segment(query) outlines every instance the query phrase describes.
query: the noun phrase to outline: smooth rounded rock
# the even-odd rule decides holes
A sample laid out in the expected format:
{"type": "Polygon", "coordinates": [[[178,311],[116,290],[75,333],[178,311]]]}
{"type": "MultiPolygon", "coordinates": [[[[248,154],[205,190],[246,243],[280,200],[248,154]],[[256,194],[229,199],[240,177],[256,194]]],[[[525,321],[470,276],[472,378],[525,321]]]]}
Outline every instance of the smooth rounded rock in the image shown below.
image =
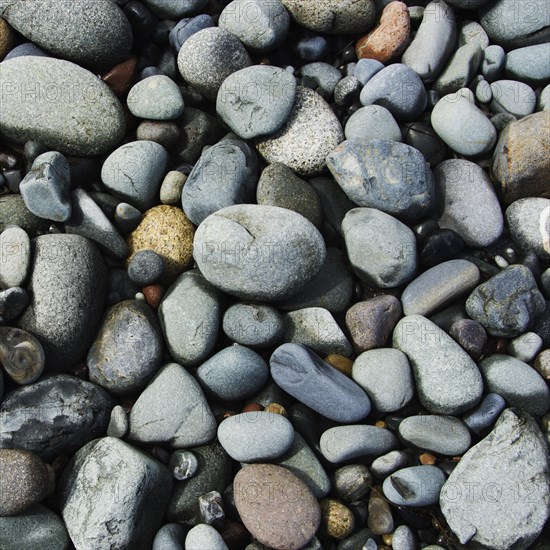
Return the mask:
{"type": "Polygon", "coordinates": [[[131,281],[140,286],[147,286],[157,281],[163,273],[164,269],[164,265],[161,257],[153,251],[149,250],[142,250],[135,253],[128,265],[128,275],[131,281]]]}
{"type": "Polygon", "coordinates": [[[476,74],[483,57],[483,52],[481,46],[475,42],[468,42],[457,49],[433,85],[433,89],[441,96],[456,92],[460,89],[469,85],[476,74]]]}
{"type": "Polygon", "coordinates": [[[169,523],[162,526],[157,532],[153,541],[152,550],[184,550],[184,543],[186,531],[182,525],[175,523],[169,523]]]}
{"type": "Polygon", "coordinates": [[[242,303],[238,303],[229,307],[226,311],[223,318],[223,330],[228,337],[240,344],[253,347],[267,347],[276,343],[282,338],[284,327],[283,320],[281,314],[274,308],[265,304],[242,303]]]}
{"type": "Polygon", "coordinates": [[[178,86],[172,79],[164,75],[152,76],[138,82],[131,88],[127,98],[127,104],[130,111],[135,117],[152,120],[172,120],[178,118],[183,113],[184,107],[184,102],[178,86]]]}
{"type": "Polygon", "coordinates": [[[31,261],[31,244],[28,234],[20,227],[14,226],[6,229],[0,233],[0,249],[2,252],[0,259],[0,288],[5,289],[12,287],[21,287],[27,278],[31,261]]]}
{"type": "Polygon", "coordinates": [[[219,532],[213,527],[207,524],[199,524],[191,529],[187,534],[185,541],[185,550],[202,550],[207,548],[210,550],[227,550],[228,548],[219,532]]]}
{"type": "Polygon", "coordinates": [[[438,467],[429,465],[415,466],[399,470],[386,478],[383,484],[383,488],[384,494],[388,500],[394,504],[403,506],[420,507],[436,504],[439,500],[439,494],[446,480],[445,475],[438,467]]]}
{"type": "Polygon", "coordinates": [[[540,259],[545,260],[550,258],[550,200],[545,198],[539,198],[534,197],[520,199],[512,203],[506,210],[506,218],[511,235],[515,242],[525,251],[534,251],[540,259]]]}
{"type": "Polygon", "coordinates": [[[504,65],[505,75],[515,80],[526,83],[533,87],[537,87],[546,84],[550,78],[550,69],[545,61],[550,55],[549,43],[545,43],[512,50],[507,53],[504,65]]]}
{"type": "Polygon", "coordinates": [[[503,397],[494,393],[488,393],[477,407],[462,417],[462,421],[466,424],[470,431],[478,435],[485,435],[498,419],[501,413],[506,408],[506,403],[503,397]]]}
{"type": "Polygon", "coordinates": [[[351,115],[345,126],[345,136],[347,140],[363,139],[368,140],[380,140],[402,141],[402,135],[399,126],[390,112],[384,107],[380,105],[368,105],[360,108],[351,115]]]}
{"type": "Polygon", "coordinates": [[[507,113],[512,115],[519,119],[533,113],[536,106],[536,97],[535,93],[531,87],[524,83],[516,80],[499,80],[491,83],[492,99],[490,104],[491,110],[495,113],[507,113]]]}
{"type": "Polygon", "coordinates": [[[43,373],[45,361],[45,355],[41,344],[32,334],[17,328],[0,326],[0,361],[7,374],[12,380],[21,385],[35,382],[43,373]]]}

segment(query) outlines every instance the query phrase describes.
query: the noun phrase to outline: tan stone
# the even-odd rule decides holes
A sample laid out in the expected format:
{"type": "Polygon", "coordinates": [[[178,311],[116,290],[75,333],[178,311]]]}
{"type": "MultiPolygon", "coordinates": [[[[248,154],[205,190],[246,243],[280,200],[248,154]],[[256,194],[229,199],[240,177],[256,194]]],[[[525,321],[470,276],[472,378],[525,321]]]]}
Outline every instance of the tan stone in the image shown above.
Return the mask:
{"type": "Polygon", "coordinates": [[[355,522],[353,514],[350,509],[338,501],[334,499],[327,498],[320,501],[321,513],[321,531],[329,537],[335,539],[340,540],[352,534],[355,527],[355,522]]]}
{"type": "Polygon", "coordinates": [[[14,32],[11,28],[6,21],[0,18],[0,61],[4,58],[7,53],[12,49],[14,40],[14,32]]]}

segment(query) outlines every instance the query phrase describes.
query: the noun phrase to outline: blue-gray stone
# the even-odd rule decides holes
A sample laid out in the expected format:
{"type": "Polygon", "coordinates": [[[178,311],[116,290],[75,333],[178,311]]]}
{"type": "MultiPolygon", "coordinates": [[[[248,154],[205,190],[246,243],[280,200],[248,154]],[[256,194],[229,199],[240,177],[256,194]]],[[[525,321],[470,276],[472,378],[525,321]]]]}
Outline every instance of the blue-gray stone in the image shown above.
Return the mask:
{"type": "Polygon", "coordinates": [[[475,96],[478,102],[484,104],[488,104],[492,99],[492,91],[491,86],[487,80],[481,78],[475,87],[475,96]]]}
{"type": "Polygon", "coordinates": [[[130,90],[127,97],[127,104],[130,111],[134,116],[144,119],[166,121],[176,119],[181,116],[184,110],[184,101],[178,85],[172,79],[164,75],[159,75],[146,78],[136,83],[130,90]]]}
{"type": "Polygon", "coordinates": [[[366,393],[353,381],[324,361],[305,346],[297,344],[287,343],[277,348],[270,358],[271,375],[276,383],[289,394],[321,415],[338,422],[355,422],[364,418],[370,413],[371,407],[370,401],[366,393]]]}
{"type": "Polygon", "coordinates": [[[59,222],[66,222],[71,215],[70,182],[69,162],[60,152],[51,151],[40,155],[35,159],[29,172],[22,181],[20,185],[20,192],[28,209],[37,216],[59,222]]]}
{"type": "Polygon", "coordinates": [[[137,228],[143,217],[142,213],[135,207],[127,203],[122,202],[117,204],[114,215],[116,225],[123,234],[128,234],[137,228]]]}
{"type": "Polygon", "coordinates": [[[349,199],[340,186],[336,185],[332,177],[320,177],[309,180],[309,181],[320,199],[323,212],[323,218],[328,229],[334,233],[339,233],[343,219],[348,212],[355,207],[355,204],[349,199]]]}
{"type": "Polygon", "coordinates": [[[434,189],[433,177],[429,167],[422,154],[416,149],[408,145],[389,140],[365,140],[354,139],[345,141],[327,156],[327,166],[348,197],[359,206],[375,208],[399,218],[414,221],[424,216],[432,204],[434,189]]]}
{"type": "Polygon", "coordinates": [[[384,69],[384,66],[379,60],[363,58],[358,60],[355,66],[354,73],[355,78],[364,86],[375,74],[384,69]]]}
{"type": "Polygon", "coordinates": [[[205,362],[195,371],[195,376],[207,394],[211,395],[222,401],[238,401],[243,400],[257,392],[263,387],[267,380],[269,374],[269,370],[267,365],[260,355],[248,348],[240,345],[233,345],[220,351],[205,362]]]}
{"type": "Polygon", "coordinates": [[[314,84],[313,88],[315,89],[320,88],[326,98],[333,95],[336,86],[343,76],[341,72],[330,64],[323,62],[314,62],[302,66],[298,71],[298,75],[309,80],[314,84]]]}
{"type": "MultiPolygon", "coordinates": [[[[466,44],[478,44],[481,49],[484,50],[489,46],[490,40],[487,34],[483,28],[478,22],[465,20],[461,23],[457,43],[458,47],[461,47],[466,44]]],[[[453,2],[446,1],[448,4],[452,4],[453,2]]]]}
{"type": "Polygon", "coordinates": [[[0,234],[0,289],[7,289],[11,287],[18,287],[23,285],[28,275],[31,262],[31,251],[30,238],[26,231],[17,225],[14,225],[5,229],[0,234]]]}
{"type": "Polygon", "coordinates": [[[10,50],[4,58],[4,62],[5,61],[19,57],[31,56],[40,57],[51,57],[46,52],[32,43],[28,42],[19,45],[10,50]]]}
{"type": "Polygon", "coordinates": [[[284,324],[282,316],[275,308],[266,304],[242,303],[236,303],[228,308],[225,313],[223,319],[223,330],[228,337],[240,344],[253,347],[267,347],[276,344],[282,337],[284,329],[284,324]]]}
{"type": "Polygon", "coordinates": [[[378,104],[388,109],[397,121],[407,121],[417,119],[427,106],[427,95],[424,85],[416,72],[405,64],[396,63],[386,67],[378,72],[367,81],[360,94],[360,100],[362,105],[378,104]]]}
{"type": "Polygon", "coordinates": [[[128,276],[132,282],[141,287],[149,285],[159,280],[164,271],[164,266],[162,258],[152,250],[141,250],[134,254],[128,265],[128,276]]]}
{"type": "Polygon", "coordinates": [[[379,105],[369,105],[360,108],[351,115],[346,124],[344,132],[347,140],[357,139],[402,141],[402,135],[399,126],[390,112],[386,108],[379,105]]]}
{"type": "Polygon", "coordinates": [[[459,89],[468,86],[476,74],[483,57],[483,51],[478,43],[470,42],[457,49],[442,72],[432,86],[441,96],[458,91],[459,89]]]}
{"type": "Polygon", "coordinates": [[[508,78],[526,83],[535,88],[545,84],[550,80],[550,67],[548,61],[550,54],[550,44],[546,43],[516,49],[511,51],[506,54],[504,66],[505,74],[508,78]]]}
{"type": "Polygon", "coordinates": [[[407,464],[408,460],[407,454],[403,451],[394,450],[375,459],[372,463],[370,468],[372,473],[379,478],[384,478],[388,475],[403,467],[407,464]]]}
{"type": "Polygon", "coordinates": [[[175,523],[169,523],[162,526],[157,532],[153,541],[152,550],[185,550],[184,542],[185,540],[186,530],[182,525],[175,523]]]}
{"type": "Polygon", "coordinates": [[[491,83],[492,99],[490,103],[491,110],[495,113],[506,113],[514,115],[518,119],[533,113],[536,105],[536,95],[532,88],[523,82],[515,80],[499,80],[491,83]]]}
{"type": "Polygon", "coordinates": [[[421,507],[436,504],[439,500],[439,496],[442,488],[446,480],[445,475],[442,470],[435,466],[427,465],[404,468],[392,474],[384,480],[382,488],[385,496],[390,502],[399,506],[421,507]]]}
{"type": "Polygon", "coordinates": [[[503,71],[505,63],[505,57],[506,55],[504,49],[500,46],[495,44],[487,47],[483,53],[483,60],[481,64],[481,73],[489,83],[498,79],[501,75],[503,71]]]}
{"type": "Polygon", "coordinates": [[[146,4],[150,7],[153,12],[163,19],[176,20],[183,16],[189,15],[198,11],[205,6],[208,0],[146,0],[146,4]]]}
{"type": "Polygon", "coordinates": [[[111,412],[110,419],[106,434],[111,437],[122,438],[126,435],[129,425],[128,416],[124,408],[120,405],[116,405],[111,412]]]}
{"type": "Polygon", "coordinates": [[[538,288],[532,272],[528,267],[521,265],[513,265],[506,268],[480,285],[471,293],[466,302],[466,311],[471,318],[481,323],[491,335],[496,337],[513,338],[530,329],[534,323],[537,316],[543,313],[546,307],[545,299],[538,288]]]}
{"type": "Polygon", "coordinates": [[[466,424],[471,431],[477,435],[485,435],[495,423],[506,405],[504,398],[497,394],[493,393],[488,393],[477,407],[462,417],[462,421],[466,424]]]}
{"type": "Polygon", "coordinates": [[[202,550],[206,549],[211,550],[229,550],[221,535],[213,526],[204,523],[195,526],[188,532],[185,541],[185,550],[202,550]]]}
{"type": "Polygon", "coordinates": [[[539,335],[533,332],[526,332],[510,342],[508,346],[508,354],[526,363],[529,363],[534,360],[543,346],[543,340],[539,335]]]}
{"type": "Polygon", "coordinates": [[[179,21],[170,32],[169,37],[170,44],[175,51],[178,52],[187,39],[197,32],[206,28],[213,27],[214,22],[209,14],[201,14],[191,18],[186,18],[179,21]]]}

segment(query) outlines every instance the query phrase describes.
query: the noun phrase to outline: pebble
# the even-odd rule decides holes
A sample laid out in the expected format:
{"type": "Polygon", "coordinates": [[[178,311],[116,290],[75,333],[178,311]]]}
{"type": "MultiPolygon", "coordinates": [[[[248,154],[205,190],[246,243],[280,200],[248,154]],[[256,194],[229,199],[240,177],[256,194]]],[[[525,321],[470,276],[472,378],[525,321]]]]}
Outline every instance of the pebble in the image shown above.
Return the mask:
{"type": "Polygon", "coordinates": [[[506,209],[506,219],[512,238],[524,252],[534,251],[540,259],[545,260],[550,259],[550,200],[545,198],[531,197],[516,200],[506,209]]]}
{"type": "Polygon", "coordinates": [[[123,145],[110,154],[102,166],[101,177],[103,183],[112,194],[143,211],[152,207],[158,199],[159,188],[168,166],[169,158],[167,151],[160,144],[150,141],[140,140],[123,145]]]}
{"type": "MultiPolygon", "coordinates": [[[[478,22],[465,20],[460,24],[457,45],[461,47],[466,44],[478,44],[483,51],[490,45],[490,40],[487,34],[483,28],[478,22]]],[[[452,5],[454,2],[446,2],[452,5]]]]}
{"type": "Polygon", "coordinates": [[[41,343],[32,334],[17,328],[0,326],[0,361],[6,373],[12,380],[21,385],[33,383],[42,375],[44,369],[45,357],[41,343]]]}
{"type": "Polygon", "coordinates": [[[185,550],[202,550],[207,548],[210,550],[227,550],[228,548],[219,532],[215,528],[210,525],[204,524],[199,524],[192,528],[187,534],[185,541],[185,550]]]}
{"type": "MultiPolygon", "coordinates": [[[[487,81],[483,79],[478,82],[475,89],[475,95],[478,102],[483,104],[487,104],[491,102],[493,95],[491,85],[487,81]]],[[[497,126],[493,120],[494,117],[491,117],[491,120],[497,129],[498,130],[497,126]]],[[[504,114],[503,112],[499,114],[504,114]]]]}
{"type": "Polygon", "coordinates": [[[37,456],[30,452],[18,449],[0,449],[0,516],[8,516],[19,515],[43,500],[54,492],[55,482],[55,475],[51,466],[45,463],[37,456]]]}
{"type": "Polygon", "coordinates": [[[506,403],[503,397],[494,393],[488,393],[477,407],[462,417],[462,421],[466,424],[469,430],[479,436],[485,435],[493,426],[506,406],[506,403]]]}
{"type": "Polygon", "coordinates": [[[338,497],[345,502],[353,503],[360,501],[366,497],[371,490],[373,483],[373,479],[368,467],[362,464],[353,464],[338,468],[334,473],[333,482],[334,491],[338,497]]]}
{"type": "Polygon", "coordinates": [[[311,36],[306,36],[298,40],[293,50],[300,60],[307,61],[315,61],[323,58],[330,52],[331,44],[328,37],[318,36],[315,35],[311,36]]]}
{"type": "Polygon", "coordinates": [[[185,448],[208,443],[215,437],[216,425],[214,417],[199,384],[192,375],[181,366],[175,363],[170,363],[163,366],[145,389],[140,394],[130,412],[129,419],[130,427],[128,435],[129,440],[145,443],[169,443],[172,448],[185,448]]]}
{"type": "Polygon", "coordinates": [[[267,381],[269,370],[267,365],[260,355],[245,346],[234,345],[223,349],[210,358],[197,369],[195,376],[207,394],[212,395],[216,398],[223,401],[239,401],[251,396],[261,389],[267,381]]]}
{"type": "Polygon", "coordinates": [[[15,319],[23,313],[27,307],[30,301],[29,295],[24,288],[18,287],[12,287],[0,292],[0,322],[4,323],[15,319]]]}
{"type": "Polygon", "coordinates": [[[342,223],[342,230],[346,244],[349,260],[354,271],[362,281],[383,288],[394,288],[408,282],[414,275],[416,268],[416,241],[413,233],[408,227],[392,216],[374,208],[364,208],[352,209],[347,213],[342,223]],[[371,235],[383,235],[383,239],[372,240],[371,235]]]}
{"type": "Polygon", "coordinates": [[[116,405],[111,412],[109,424],[106,431],[107,436],[118,438],[120,439],[124,437],[128,431],[129,423],[127,414],[123,407],[119,405],[116,405]]]}
{"type": "Polygon", "coordinates": [[[352,425],[350,426],[339,426],[328,430],[323,433],[320,439],[320,450],[325,459],[333,463],[348,462],[361,457],[367,457],[376,458],[398,447],[398,440],[392,432],[384,428],[368,425],[352,425]]]}
{"type": "MultiPolygon", "coordinates": [[[[373,535],[386,535],[391,533],[394,528],[394,522],[390,507],[388,502],[373,492],[368,503],[368,519],[367,524],[373,535]]],[[[374,545],[366,545],[367,550],[374,549],[374,545]]]]}
{"type": "Polygon", "coordinates": [[[152,284],[159,280],[164,271],[164,266],[162,258],[158,254],[151,250],[140,250],[134,254],[128,265],[128,275],[131,281],[140,287],[152,284]]]}
{"type": "Polygon", "coordinates": [[[376,476],[380,478],[384,478],[407,464],[407,455],[402,451],[394,450],[375,459],[371,465],[371,472],[376,476]]]}
{"type": "Polygon", "coordinates": [[[442,1],[436,0],[429,3],[424,10],[422,21],[413,40],[402,55],[402,62],[407,65],[426,82],[431,82],[438,77],[454,50],[457,34],[455,19],[452,8],[442,1]]]}
{"type": "Polygon", "coordinates": [[[436,166],[447,157],[447,146],[437,135],[431,126],[421,122],[404,123],[401,128],[403,132],[403,141],[409,145],[419,150],[424,156],[427,162],[432,166],[436,166]]]}
{"type": "Polygon", "coordinates": [[[185,81],[196,89],[203,95],[211,101],[215,101],[220,87],[224,80],[233,73],[252,64],[251,60],[241,41],[233,34],[222,28],[212,27],[200,30],[188,38],[181,47],[178,54],[178,69],[185,81]]]}
{"type": "Polygon", "coordinates": [[[164,178],[160,188],[160,201],[164,204],[174,206],[180,204],[182,191],[187,179],[187,176],[181,172],[177,171],[169,171],[164,178]]]}
{"type": "Polygon", "coordinates": [[[427,97],[425,88],[417,73],[404,63],[394,63],[377,72],[365,84],[360,95],[360,100],[362,105],[378,104],[388,109],[398,122],[415,120],[422,114],[427,104],[427,97]]]}
{"type": "Polygon", "coordinates": [[[283,319],[280,313],[274,308],[266,304],[238,303],[229,307],[225,312],[223,318],[223,330],[228,337],[241,345],[255,347],[267,347],[276,344],[282,337],[284,329],[283,319]]]}
{"type": "Polygon", "coordinates": [[[164,121],[177,119],[183,113],[184,107],[184,102],[179,88],[175,82],[167,76],[163,75],[158,75],[149,77],[136,83],[130,90],[127,99],[127,104],[130,111],[133,115],[139,118],[164,121]]]}
{"type": "Polygon", "coordinates": [[[384,480],[383,487],[383,491],[386,498],[391,502],[399,506],[420,507],[436,504],[439,500],[439,495],[446,480],[445,475],[438,467],[430,465],[423,465],[404,468],[392,474],[384,480]]]}
{"type": "Polygon", "coordinates": [[[244,467],[236,474],[234,482],[234,493],[237,510],[246,528],[259,542],[269,547],[283,549],[300,549],[312,539],[320,524],[321,516],[319,504],[304,482],[283,467],[270,464],[257,464],[244,467]]]}
{"type": "Polygon", "coordinates": [[[259,0],[233,0],[222,11],[219,18],[219,26],[232,33],[253,53],[264,53],[272,51],[282,44],[287,36],[290,23],[290,16],[280,0],[274,0],[267,4],[259,0]]]}
{"type": "Polygon", "coordinates": [[[434,191],[432,173],[422,154],[414,148],[398,142],[378,139],[370,141],[354,139],[345,141],[327,156],[327,166],[336,180],[351,200],[359,206],[375,208],[399,218],[411,221],[421,218],[431,208],[434,191]]]}
{"type": "Polygon", "coordinates": [[[360,108],[351,115],[345,126],[345,136],[347,140],[366,140],[373,141],[375,140],[402,141],[402,136],[400,128],[392,114],[386,108],[379,105],[368,105],[360,108]]]}
{"type": "Polygon", "coordinates": [[[172,487],[172,478],[167,468],[143,452],[116,438],[105,437],[92,442],[79,450],[66,467],[59,484],[59,502],[64,522],[75,546],[82,548],[91,546],[95,548],[116,547],[150,547],[161,522],[172,487]],[[138,518],[138,510],[149,510],[146,516],[138,518]],[[117,525],[116,529],[109,529],[106,525],[117,525]],[[82,522],[83,513],[86,521],[82,522]],[[105,523],[105,517],[110,519],[105,523]]]}
{"type": "Polygon", "coordinates": [[[439,100],[432,111],[431,118],[432,125],[438,136],[452,149],[457,153],[466,156],[478,156],[492,151],[497,139],[496,129],[484,113],[458,91],[454,94],[446,95],[439,100]]]}
{"type": "Polygon", "coordinates": [[[43,344],[47,364],[59,369],[64,369],[73,366],[82,360],[94,336],[102,315],[103,299],[106,289],[106,270],[102,257],[97,249],[88,239],[75,235],[53,234],[39,237],[33,241],[33,269],[27,288],[31,298],[29,306],[17,323],[18,327],[33,334],[43,344]]]}
{"type": "Polygon", "coordinates": [[[286,343],[276,349],[270,359],[271,374],[276,384],[299,401],[325,417],[338,422],[354,422],[364,419],[370,412],[371,408],[370,401],[367,395],[357,384],[328,364],[306,347],[300,344],[286,343]]]}
{"type": "Polygon", "coordinates": [[[285,164],[297,174],[301,176],[315,176],[324,169],[326,156],[344,139],[342,126],[328,104],[318,93],[303,86],[298,86],[294,103],[292,110],[284,125],[270,136],[259,138],[255,141],[257,150],[268,163],[280,162],[285,164]]]}
{"type": "Polygon", "coordinates": [[[116,65],[101,76],[101,79],[108,85],[118,98],[124,98],[128,92],[136,75],[137,61],[136,57],[130,57],[130,58],[116,65]]]}
{"type": "Polygon", "coordinates": [[[481,65],[481,73],[489,83],[493,82],[501,76],[504,69],[505,59],[506,54],[503,48],[499,45],[493,44],[484,49],[483,54],[483,59],[481,65]]]}
{"type": "Polygon", "coordinates": [[[203,29],[214,27],[214,22],[211,16],[207,14],[199,14],[194,17],[181,19],[171,30],[169,36],[169,42],[175,52],[179,52],[184,43],[193,35],[203,29]]]}
{"type": "Polygon", "coordinates": [[[502,414],[490,434],[466,453],[451,473],[441,492],[440,503],[442,512],[451,529],[462,544],[473,544],[486,545],[498,548],[529,547],[539,535],[550,513],[550,504],[548,497],[550,485],[547,456],[547,445],[537,424],[527,413],[507,408],[502,414]],[[506,518],[504,524],[494,522],[495,517],[506,518]]]}
{"type": "Polygon", "coordinates": [[[86,361],[89,373],[90,380],[118,395],[126,395],[142,390],[149,380],[159,369],[163,344],[159,325],[152,309],[144,303],[134,300],[120,302],[108,309],[98,334],[88,353],[86,361]]]}
{"type": "Polygon", "coordinates": [[[0,249],[2,253],[0,260],[0,289],[8,289],[11,287],[21,287],[27,279],[30,267],[31,259],[31,245],[29,236],[20,226],[13,226],[5,229],[0,233],[0,249]]]}
{"type": "Polygon", "coordinates": [[[534,363],[534,367],[541,376],[547,380],[550,380],[550,350],[545,349],[538,354],[536,358],[534,363]]]}
{"type": "Polygon", "coordinates": [[[355,519],[351,510],[346,506],[337,500],[330,498],[325,498],[320,501],[321,517],[320,532],[332,539],[340,540],[346,538],[354,532],[355,526],[355,519]]]}
{"type": "Polygon", "coordinates": [[[196,12],[205,6],[207,0],[146,0],[147,4],[156,15],[163,19],[176,19],[196,12]]]}
{"type": "Polygon", "coordinates": [[[469,42],[458,48],[452,56],[442,72],[434,83],[433,88],[442,96],[456,92],[462,88],[468,86],[478,71],[479,66],[483,58],[483,51],[480,45],[474,42],[469,42]]]}
{"type": "Polygon", "coordinates": [[[367,393],[372,401],[376,411],[386,414],[399,410],[410,402],[414,394],[414,383],[411,369],[406,355],[398,350],[389,348],[366,351],[360,354],[354,362],[352,370],[352,377],[367,393]]]}
{"type": "Polygon", "coordinates": [[[536,317],[544,312],[546,305],[544,298],[538,289],[535,279],[531,270],[524,265],[511,265],[481,284],[471,293],[466,302],[466,310],[469,316],[483,325],[491,336],[509,338],[518,336],[530,328],[534,324],[536,317]]]}
{"type": "Polygon", "coordinates": [[[50,57],[45,51],[30,42],[26,42],[15,47],[5,56],[4,61],[5,61],[19,57],[27,57],[31,56],[36,57],[50,57]]]}
{"type": "Polygon", "coordinates": [[[362,87],[359,81],[352,75],[348,75],[341,79],[336,85],[334,89],[334,100],[336,105],[342,107],[348,106],[349,104],[353,102],[356,96],[360,91],[362,87]]]}
{"type": "Polygon", "coordinates": [[[546,43],[516,49],[508,52],[506,56],[504,65],[505,75],[514,80],[526,83],[534,88],[545,85],[550,78],[550,70],[544,60],[550,55],[548,44],[546,43]]]}
{"type": "Polygon", "coordinates": [[[342,221],[349,210],[355,207],[354,203],[349,199],[340,186],[334,184],[334,179],[327,177],[311,178],[309,181],[314,188],[320,199],[323,212],[323,217],[326,225],[335,232],[339,233],[342,221]]]}
{"type": "Polygon", "coordinates": [[[142,213],[136,208],[123,201],[116,206],[115,213],[115,223],[124,234],[130,233],[132,231],[138,226],[142,219],[142,213]]]}
{"type": "Polygon", "coordinates": [[[95,384],[64,374],[57,374],[40,380],[31,385],[17,388],[4,398],[0,408],[0,448],[13,448],[26,450],[34,453],[49,462],[61,454],[73,452],[89,441],[104,434],[109,422],[110,412],[113,407],[113,400],[107,392],[95,384]],[[84,408],[81,403],[87,403],[84,408]]]}
{"type": "Polygon", "coordinates": [[[493,186],[486,172],[479,166],[473,162],[462,159],[449,159],[438,164],[434,171],[436,195],[440,204],[440,213],[436,218],[440,227],[454,230],[459,234],[467,245],[474,248],[482,248],[493,244],[502,235],[504,224],[502,210],[493,186]]]}
{"type": "Polygon", "coordinates": [[[470,319],[459,319],[451,323],[449,331],[449,335],[455,339],[463,348],[467,352],[475,359],[478,359],[481,355],[487,342],[487,335],[485,330],[481,324],[470,319]]]}
{"type": "Polygon", "coordinates": [[[0,61],[5,57],[8,52],[12,49],[15,37],[12,29],[4,19],[0,19],[0,61]]]}
{"type": "Polygon", "coordinates": [[[491,110],[495,113],[507,113],[512,115],[519,119],[533,113],[536,106],[536,95],[532,88],[525,83],[513,80],[499,80],[491,83],[492,99],[490,103],[491,110]]]}
{"type": "Polygon", "coordinates": [[[357,80],[364,86],[372,77],[384,68],[384,64],[374,59],[362,58],[358,60],[354,69],[354,75],[357,80]]]}
{"type": "Polygon", "coordinates": [[[264,301],[280,300],[294,294],[306,285],[320,269],[326,257],[325,244],[319,232],[310,222],[297,213],[279,207],[260,205],[237,205],[222,209],[208,217],[197,229],[194,243],[195,259],[199,268],[207,280],[216,287],[230,294],[245,299],[264,301]]]}
{"type": "Polygon", "coordinates": [[[184,542],[186,533],[186,529],[182,525],[175,523],[167,523],[158,530],[153,541],[152,550],[184,550],[184,542]]]}
{"type": "Polygon", "coordinates": [[[477,286],[480,280],[480,272],[476,265],[466,260],[461,259],[444,262],[425,271],[411,282],[404,290],[401,299],[404,314],[429,316],[436,311],[452,303],[460,297],[466,295],[477,286]]]}
{"type": "Polygon", "coordinates": [[[355,351],[359,353],[376,348],[381,347],[385,345],[402,313],[401,305],[398,299],[391,295],[382,295],[371,299],[354,304],[346,313],[345,322],[351,338],[355,351]]]}
{"type": "Polygon", "coordinates": [[[526,332],[510,342],[508,346],[508,353],[517,359],[526,363],[533,361],[543,346],[542,338],[537,334],[533,332],[526,332]]]}
{"type": "Polygon", "coordinates": [[[381,14],[378,26],[368,34],[358,40],[355,47],[356,54],[358,59],[365,58],[374,59],[382,63],[386,64],[399,56],[406,48],[408,44],[410,36],[410,18],[408,9],[405,3],[401,2],[391,2],[384,7],[381,14]]]}
{"type": "Polygon", "coordinates": [[[477,366],[465,351],[449,336],[431,321],[419,315],[410,315],[401,320],[396,326],[393,336],[393,345],[406,354],[412,367],[420,402],[430,413],[455,415],[468,410],[475,406],[481,398],[483,387],[482,377],[477,366]]]}
{"type": "Polygon", "coordinates": [[[401,525],[396,528],[392,535],[392,550],[416,550],[416,540],[412,529],[406,525],[401,525]]]}
{"type": "Polygon", "coordinates": [[[124,133],[124,117],[121,104],[111,90],[92,73],[68,61],[46,57],[17,57],[1,63],[0,72],[3,81],[15,83],[10,91],[4,91],[0,132],[7,138],[21,144],[31,139],[38,141],[53,150],[66,154],[89,156],[108,152],[120,141],[124,133]],[[48,91],[43,93],[28,92],[35,89],[48,91]],[[59,82],[71,84],[60,87],[59,82]]]}
{"type": "Polygon", "coordinates": [[[342,73],[330,64],[323,62],[315,62],[304,65],[299,69],[298,74],[302,77],[302,81],[305,82],[312,83],[308,87],[319,90],[322,95],[327,98],[332,97],[336,86],[343,77],[342,73]]]}
{"type": "Polygon", "coordinates": [[[36,216],[30,212],[26,206],[22,197],[18,194],[5,194],[0,196],[0,231],[3,231],[12,225],[18,226],[29,234],[29,238],[33,238],[42,234],[47,233],[50,222],[36,216]]]}
{"type": "Polygon", "coordinates": [[[169,462],[169,467],[175,479],[181,481],[191,478],[198,471],[198,461],[195,455],[191,451],[181,450],[176,450],[171,454],[169,462]]]}

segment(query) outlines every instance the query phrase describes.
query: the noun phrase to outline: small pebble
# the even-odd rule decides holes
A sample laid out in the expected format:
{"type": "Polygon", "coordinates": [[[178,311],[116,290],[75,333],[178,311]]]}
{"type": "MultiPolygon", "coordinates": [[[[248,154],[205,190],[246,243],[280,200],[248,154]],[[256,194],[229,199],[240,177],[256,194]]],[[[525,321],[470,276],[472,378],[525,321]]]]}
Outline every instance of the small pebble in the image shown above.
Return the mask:
{"type": "Polygon", "coordinates": [[[321,523],[320,528],[321,532],[330,538],[338,540],[343,539],[352,534],[355,528],[355,521],[354,516],[350,509],[337,500],[328,498],[320,501],[321,515],[321,523]]]}
{"type": "Polygon", "coordinates": [[[112,409],[109,424],[107,428],[107,435],[111,437],[122,438],[125,436],[128,430],[128,419],[127,414],[123,407],[118,405],[112,409]]]}

